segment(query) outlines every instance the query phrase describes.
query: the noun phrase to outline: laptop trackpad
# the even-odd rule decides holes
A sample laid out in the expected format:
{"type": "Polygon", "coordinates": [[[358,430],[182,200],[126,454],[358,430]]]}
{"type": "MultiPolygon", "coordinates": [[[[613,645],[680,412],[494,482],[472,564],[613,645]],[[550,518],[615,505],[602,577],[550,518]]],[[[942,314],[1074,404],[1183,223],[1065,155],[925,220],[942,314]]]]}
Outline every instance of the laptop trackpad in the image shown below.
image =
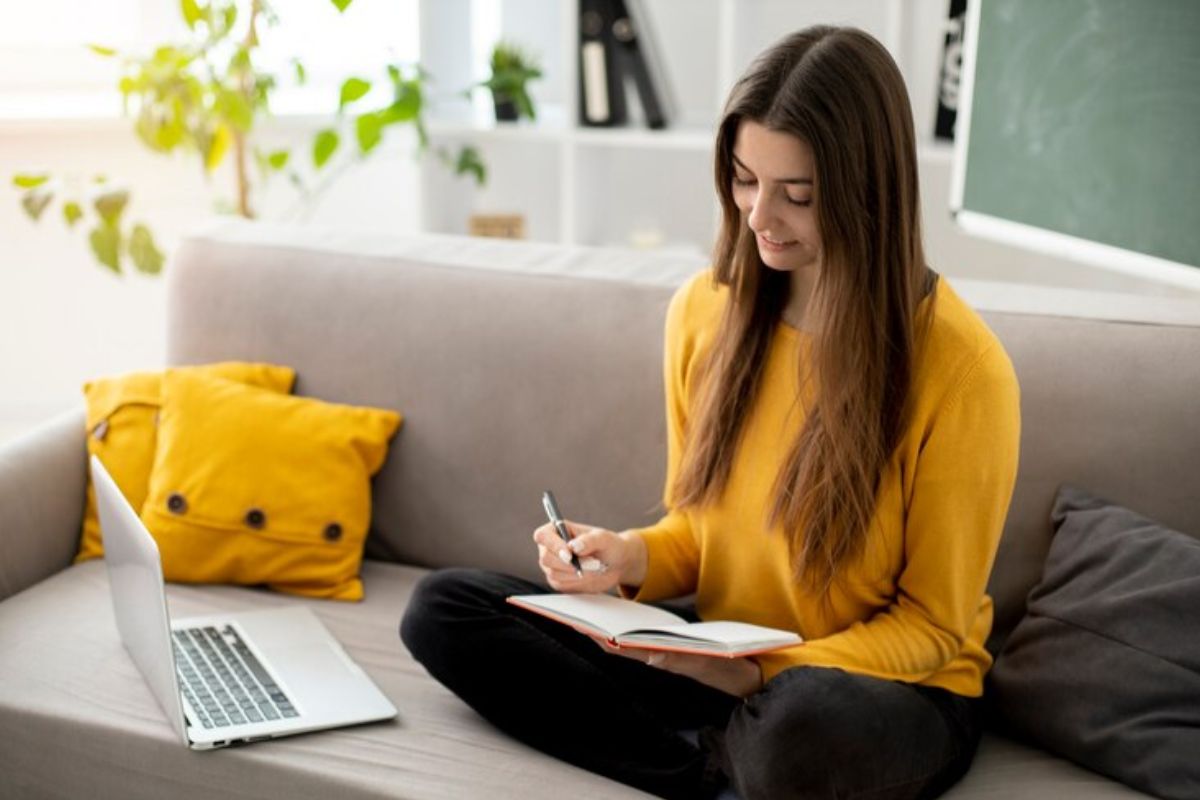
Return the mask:
{"type": "Polygon", "coordinates": [[[318,643],[310,645],[270,648],[267,655],[287,694],[295,699],[296,706],[302,717],[326,719],[355,719],[367,714],[374,720],[394,715],[395,711],[358,665],[354,663],[339,645],[331,643],[318,643]]]}

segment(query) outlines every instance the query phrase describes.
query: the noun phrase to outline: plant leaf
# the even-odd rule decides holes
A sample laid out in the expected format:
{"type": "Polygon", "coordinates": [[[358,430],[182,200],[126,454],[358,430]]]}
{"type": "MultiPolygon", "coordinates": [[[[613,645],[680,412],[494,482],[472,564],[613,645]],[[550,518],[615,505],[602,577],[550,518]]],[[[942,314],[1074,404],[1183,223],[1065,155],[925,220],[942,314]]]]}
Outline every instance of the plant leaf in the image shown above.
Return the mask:
{"type": "Polygon", "coordinates": [[[363,156],[369,153],[381,142],[383,128],[387,121],[382,114],[373,112],[359,116],[356,120],[356,134],[360,152],[363,156]]]}
{"type": "Polygon", "coordinates": [[[75,223],[84,215],[78,202],[73,201],[69,201],[63,204],[62,212],[66,223],[69,227],[74,227],[75,223]]]}
{"type": "Polygon", "coordinates": [[[35,188],[47,182],[50,176],[45,173],[36,174],[28,173],[19,173],[13,176],[13,185],[20,188],[29,189],[35,188]]]}
{"type": "Polygon", "coordinates": [[[181,11],[185,21],[190,30],[194,30],[196,23],[203,19],[203,15],[196,1],[197,0],[181,0],[181,11]]]}
{"type": "Polygon", "coordinates": [[[220,165],[231,143],[233,137],[230,126],[226,124],[219,124],[215,129],[205,157],[205,170],[210,172],[220,165]]]}
{"type": "Polygon", "coordinates": [[[522,89],[514,93],[513,98],[520,114],[525,116],[532,120],[536,120],[536,113],[534,105],[531,98],[527,92],[522,87],[522,89]]]}
{"type": "Polygon", "coordinates": [[[34,190],[25,193],[21,199],[21,203],[28,216],[35,221],[39,220],[41,215],[53,198],[53,193],[34,190]]]}
{"type": "Polygon", "coordinates": [[[330,0],[333,4],[338,10],[340,12],[344,12],[353,0],[330,0]]]}
{"type": "Polygon", "coordinates": [[[418,117],[422,106],[422,95],[420,85],[417,81],[402,81],[395,86],[395,100],[385,111],[389,123],[409,121],[418,117]]]}
{"type": "Polygon", "coordinates": [[[120,259],[120,234],[117,226],[101,223],[89,233],[89,242],[94,255],[97,261],[117,274],[121,274],[120,259]]]}
{"type": "Polygon", "coordinates": [[[326,163],[336,150],[339,144],[339,137],[336,131],[332,129],[326,129],[319,132],[314,139],[313,148],[313,162],[315,167],[319,169],[326,163]]]}
{"type": "Polygon", "coordinates": [[[106,57],[114,57],[118,52],[112,48],[96,44],[89,44],[88,47],[96,54],[106,57]]]}
{"type": "Polygon", "coordinates": [[[253,110],[247,97],[240,91],[221,87],[218,91],[213,110],[227,121],[236,130],[244,133],[250,130],[253,124],[253,110]]]}
{"type": "Polygon", "coordinates": [[[282,170],[288,163],[290,156],[290,152],[286,150],[279,150],[271,153],[267,156],[267,162],[273,170],[282,170]]]}
{"type": "Polygon", "coordinates": [[[294,65],[296,81],[298,85],[304,85],[307,80],[307,73],[303,63],[297,59],[293,59],[292,61],[294,65]]]}
{"type": "Polygon", "coordinates": [[[141,140],[151,149],[162,152],[168,152],[183,143],[186,130],[178,117],[165,118],[160,110],[144,104],[140,110],[135,123],[135,131],[141,140]]]}
{"type": "Polygon", "coordinates": [[[344,81],[340,89],[339,112],[347,105],[363,97],[371,89],[371,82],[355,77],[350,77],[344,81]]]}
{"type": "Polygon", "coordinates": [[[476,185],[482,186],[486,183],[487,173],[487,168],[480,155],[479,151],[473,146],[465,146],[460,149],[455,166],[455,175],[471,174],[475,177],[476,185]]]}
{"type": "MultiPolygon", "coordinates": [[[[223,9],[222,13],[223,19],[223,27],[220,35],[223,37],[231,31],[236,21],[238,10],[236,5],[231,3],[223,9]]],[[[255,39],[252,44],[257,45],[257,40],[255,39]]],[[[251,33],[256,36],[256,30],[251,33]]]]}
{"type": "Polygon", "coordinates": [[[231,75],[238,75],[252,70],[252,65],[250,53],[248,48],[244,46],[239,46],[230,60],[228,70],[231,75]]]}
{"type": "Polygon", "coordinates": [[[122,189],[115,189],[98,194],[92,204],[105,224],[111,227],[116,227],[121,215],[129,200],[129,191],[122,189]]]}
{"type": "Polygon", "coordinates": [[[128,245],[129,254],[139,272],[154,275],[159,274],[162,270],[164,259],[163,253],[157,248],[150,230],[144,224],[137,224],[132,229],[128,245]]]}

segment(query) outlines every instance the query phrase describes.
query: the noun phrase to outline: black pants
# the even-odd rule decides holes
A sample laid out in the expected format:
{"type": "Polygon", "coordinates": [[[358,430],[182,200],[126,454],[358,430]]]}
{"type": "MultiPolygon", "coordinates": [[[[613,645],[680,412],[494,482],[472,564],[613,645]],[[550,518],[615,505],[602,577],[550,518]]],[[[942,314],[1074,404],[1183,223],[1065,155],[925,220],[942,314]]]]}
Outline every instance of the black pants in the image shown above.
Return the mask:
{"type": "Polygon", "coordinates": [[[785,670],[744,701],[693,680],[602,650],[595,642],[567,627],[504,602],[507,595],[545,592],[546,588],[511,576],[477,570],[449,569],[427,575],[416,588],[400,626],[401,637],[411,653],[436,678],[490,722],[521,741],[568,762],[666,798],[714,797],[728,781],[743,800],[798,798],[924,798],[938,795],[965,774],[981,734],[977,702],[943,690],[871,678],[833,669],[806,667],[785,670]],[[700,730],[698,746],[679,734],[682,730],[700,730]]]}

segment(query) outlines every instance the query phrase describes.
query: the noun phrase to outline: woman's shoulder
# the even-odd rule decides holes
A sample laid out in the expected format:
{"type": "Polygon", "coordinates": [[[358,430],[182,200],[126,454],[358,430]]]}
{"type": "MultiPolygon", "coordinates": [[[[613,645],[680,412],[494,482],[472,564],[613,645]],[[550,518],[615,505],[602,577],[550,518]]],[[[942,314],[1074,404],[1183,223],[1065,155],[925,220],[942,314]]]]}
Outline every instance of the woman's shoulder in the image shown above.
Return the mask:
{"type": "Polygon", "coordinates": [[[728,287],[717,283],[712,268],[708,268],[693,275],[677,288],[671,300],[668,312],[668,329],[678,332],[707,329],[718,321],[728,295],[728,287]]]}
{"type": "Polygon", "coordinates": [[[979,314],[957,293],[944,277],[939,277],[937,285],[932,319],[925,344],[918,373],[924,373],[924,380],[931,384],[939,384],[948,390],[960,385],[970,376],[984,376],[991,382],[1016,383],[1015,373],[1008,355],[999,339],[979,314]]]}

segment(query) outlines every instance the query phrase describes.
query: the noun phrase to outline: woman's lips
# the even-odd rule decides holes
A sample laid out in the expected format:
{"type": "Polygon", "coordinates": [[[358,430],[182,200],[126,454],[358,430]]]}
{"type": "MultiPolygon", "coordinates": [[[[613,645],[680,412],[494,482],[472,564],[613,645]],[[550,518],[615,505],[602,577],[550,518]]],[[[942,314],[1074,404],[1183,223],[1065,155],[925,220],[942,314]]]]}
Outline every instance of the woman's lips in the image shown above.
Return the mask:
{"type": "Polygon", "coordinates": [[[798,243],[795,241],[788,241],[784,242],[772,240],[761,234],[757,234],[758,245],[762,248],[770,252],[783,252],[798,243]]]}

